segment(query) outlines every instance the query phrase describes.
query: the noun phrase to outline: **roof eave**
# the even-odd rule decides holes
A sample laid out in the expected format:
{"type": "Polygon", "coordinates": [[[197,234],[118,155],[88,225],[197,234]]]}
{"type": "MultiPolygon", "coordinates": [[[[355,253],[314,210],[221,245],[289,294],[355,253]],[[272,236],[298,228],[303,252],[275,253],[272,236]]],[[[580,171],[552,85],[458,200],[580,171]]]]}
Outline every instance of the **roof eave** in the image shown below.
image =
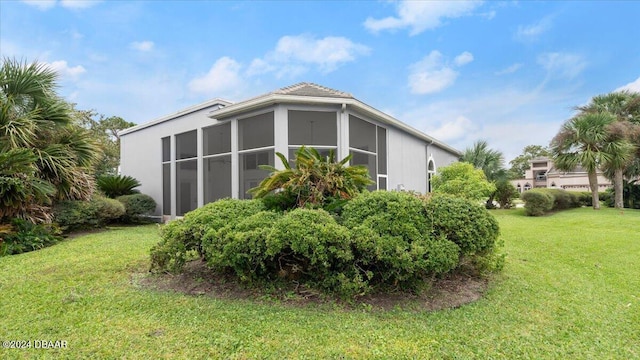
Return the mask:
{"type": "Polygon", "coordinates": [[[173,119],[182,116],[201,110],[214,105],[219,104],[226,106],[234,105],[234,103],[220,98],[216,98],[199,104],[188,107],[178,111],[175,113],[158,118],[145,123],[141,124],[122,130],[119,135],[121,136],[141,130],[173,119]]]}
{"type": "Polygon", "coordinates": [[[248,112],[254,110],[267,106],[279,103],[312,104],[330,104],[351,106],[360,111],[384,123],[389,124],[428,142],[453,153],[458,156],[462,156],[462,152],[398,120],[393,117],[374,108],[354,98],[328,97],[318,97],[291,95],[270,94],[269,95],[234,104],[217,110],[208,115],[212,119],[223,119],[235,115],[248,112]]]}

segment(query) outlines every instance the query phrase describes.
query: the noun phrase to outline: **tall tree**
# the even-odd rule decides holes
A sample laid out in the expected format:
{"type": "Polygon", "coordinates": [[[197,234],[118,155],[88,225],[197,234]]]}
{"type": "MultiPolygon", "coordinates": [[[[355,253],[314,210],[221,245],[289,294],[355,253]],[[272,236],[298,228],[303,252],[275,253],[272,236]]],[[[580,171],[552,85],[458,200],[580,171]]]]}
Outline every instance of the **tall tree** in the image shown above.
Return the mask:
{"type": "Polygon", "coordinates": [[[95,164],[94,168],[96,178],[105,175],[115,175],[120,162],[120,133],[125,129],[136,125],[135,123],[129,122],[120,117],[116,116],[105,117],[104,115],[99,114],[92,110],[76,110],[74,107],[74,118],[79,124],[90,132],[99,145],[101,153],[101,157],[95,164]]]}
{"type": "Polygon", "coordinates": [[[550,157],[551,154],[548,148],[540,145],[528,145],[523,148],[522,154],[518,156],[509,162],[511,166],[508,175],[510,179],[517,179],[524,178],[526,170],[530,169],[530,161],[535,158],[544,157],[550,157]]]}
{"type": "Polygon", "coordinates": [[[615,117],[616,122],[609,126],[609,135],[612,141],[618,139],[624,146],[615,153],[612,153],[609,160],[601,165],[606,176],[613,181],[615,199],[614,203],[616,208],[623,208],[624,204],[623,194],[624,190],[624,174],[627,173],[632,176],[636,176],[640,174],[629,174],[638,168],[633,166],[635,160],[640,156],[638,145],[640,142],[640,94],[624,91],[595,96],[592,98],[589,104],[575,108],[584,114],[606,113],[615,117]]]}
{"type": "Polygon", "coordinates": [[[613,115],[603,112],[587,113],[580,114],[565,122],[559,132],[553,139],[551,143],[551,149],[555,167],[560,170],[571,171],[580,165],[587,171],[592,195],[593,208],[596,210],[600,209],[598,190],[597,170],[603,164],[611,162],[629,145],[622,139],[612,139],[610,135],[610,126],[617,120],[613,115]]]}
{"type": "MultiPolygon", "coordinates": [[[[24,203],[20,207],[25,211],[2,211],[7,216],[14,216],[43,221],[48,220],[45,209],[53,200],[70,199],[88,199],[93,191],[93,178],[87,173],[99,155],[96,145],[87,132],[73,123],[70,106],[56,94],[57,84],[57,74],[51,69],[43,64],[35,63],[28,64],[12,59],[4,59],[0,68],[0,152],[18,157],[20,161],[10,157],[3,157],[0,168],[6,181],[11,182],[11,179],[36,178],[43,182],[34,185],[44,191],[38,191],[38,196],[23,196],[24,203]],[[40,209],[30,213],[30,209],[40,209]],[[41,195],[46,193],[51,194],[45,197],[41,195]]],[[[20,196],[18,192],[4,196],[20,196]]],[[[16,187],[11,191],[19,191],[16,187]]]]}

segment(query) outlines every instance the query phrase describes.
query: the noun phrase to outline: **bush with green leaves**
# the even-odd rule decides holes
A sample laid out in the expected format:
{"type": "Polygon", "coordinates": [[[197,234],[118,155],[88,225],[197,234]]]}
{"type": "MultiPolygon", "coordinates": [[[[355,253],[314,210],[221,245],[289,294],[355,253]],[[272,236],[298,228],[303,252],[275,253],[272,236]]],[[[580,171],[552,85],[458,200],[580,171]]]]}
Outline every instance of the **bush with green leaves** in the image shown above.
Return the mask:
{"type": "Polygon", "coordinates": [[[339,222],[326,210],[298,208],[284,213],[268,210],[260,200],[220,200],[186,214],[184,219],[173,221],[162,228],[162,239],[151,251],[152,271],[180,272],[187,260],[203,257],[214,272],[234,272],[240,280],[252,282],[294,281],[300,284],[346,297],[362,295],[370,292],[395,290],[410,291],[417,290],[435,276],[446,273],[460,266],[462,259],[495,264],[497,223],[486,210],[466,199],[441,196],[421,198],[406,192],[377,191],[361,193],[345,205],[339,222]]]}
{"type": "Polygon", "coordinates": [[[117,197],[116,200],[122,203],[125,208],[125,214],[121,217],[121,221],[128,223],[133,223],[141,221],[141,215],[151,215],[155,210],[157,205],[153,198],[145,194],[134,194],[130,195],[125,195],[117,197]]]}
{"type": "Polygon", "coordinates": [[[375,288],[387,288],[397,287],[406,290],[416,289],[425,279],[434,275],[445,273],[455,268],[458,264],[460,248],[453,242],[442,236],[433,236],[432,228],[427,220],[427,213],[422,201],[409,193],[377,191],[362,194],[350,201],[344,208],[342,214],[342,224],[352,229],[356,267],[362,270],[363,278],[375,288]]]}
{"type": "Polygon", "coordinates": [[[102,197],[95,197],[89,201],[62,201],[53,208],[54,220],[60,227],[65,232],[102,227],[116,220],[125,214],[125,208],[123,204],[116,200],[102,197]]]}
{"type": "Polygon", "coordinates": [[[554,203],[553,210],[562,210],[579,207],[580,205],[580,198],[578,194],[561,189],[540,189],[543,191],[550,193],[554,198],[554,203]]]}
{"type": "Polygon", "coordinates": [[[140,193],[135,188],[140,186],[141,184],[138,180],[130,176],[120,175],[105,175],[97,178],[97,188],[106,196],[110,198],[116,198],[120,196],[140,193]]]}
{"type": "Polygon", "coordinates": [[[349,276],[345,274],[345,270],[353,260],[353,255],[350,243],[350,234],[347,228],[338,224],[329,213],[321,209],[295,209],[276,221],[266,239],[266,255],[273,258],[277,264],[277,269],[280,277],[299,280],[320,288],[345,294],[344,288],[352,288],[349,276]]]}
{"type": "Polygon", "coordinates": [[[495,199],[498,203],[501,209],[510,209],[513,205],[513,200],[518,198],[520,194],[514,186],[507,180],[500,180],[495,183],[496,186],[495,199]]]}
{"type": "Polygon", "coordinates": [[[436,236],[443,236],[460,246],[461,255],[466,256],[489,253],[494,250],[499,234],[499,226],[495,218],[484,207],[463,199],[448,195],[434,195],[426,204],[427,218],[436,236]]]}
{"type": "Polygon", "coordinates": [[[151,249],[152,257],[151,270],[159,271],[179,272],[184,264],[185,259],[189,258],[188,254],[194,252],[199,256],[203,256],[202,241],[209,230],[219,230],[226,226],[237,224],[243,219],[266,209],[261,200],[222,199],[208,204],[185,214],[183,220],[175,220],[166,225],[161,234],[163,239],[151,249]]]}
{"type": "Polygon", "coordinates": [[[218,270],[232,269],[242,281],[250,281],[267,277],[272,273],[276,273],[276,262],[272,256],[267,255],[266,241],[273,225],[282,217],[282,213],[271,211],[261,211],[257,213],[242,219],[237,223],[232,223],[220,229],[212,229],[208,231],[202,241],[204,257],[211,268],[218,270]]]}
{"type": "Polygon", "coordinates": [[[477,169],[471,164],[464,162],[458,162],[438,169],[438,174],[432,177],[433,193],[440,194],[447,194],[465,198],[475,201],[486,200],[496,189],[495,185],[489,182],[481,169],[477,169]]]}
{"type": "Polygon", "coordinates": [[[34,224],[28,221],[17,218],[14,218],[10,224],[6,224],[0,225],[0,256],[24,253],[36,250],[55,244],[61,240],[59,228],[52,224],[34,224]]]}
{"type": "Polygon", "coordinates": [[[521,199],[525,202],[525,214],[529,216],[541,216],[548,212],[552,210],[554,205],[554,196],[548,192],[542,191],[542,189],[533,189],[525,192],[521,195],[521,199]]]}

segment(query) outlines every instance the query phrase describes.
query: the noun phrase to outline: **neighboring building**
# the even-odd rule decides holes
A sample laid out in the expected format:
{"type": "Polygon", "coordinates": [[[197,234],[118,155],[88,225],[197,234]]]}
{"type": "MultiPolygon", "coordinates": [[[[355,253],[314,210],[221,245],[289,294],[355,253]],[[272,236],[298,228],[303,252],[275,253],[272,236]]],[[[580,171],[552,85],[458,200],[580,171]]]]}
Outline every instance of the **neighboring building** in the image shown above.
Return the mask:
{"type": "Polygon", "coordinates": [[[121,173],[138,179],[141,183],[140,191],[153,197],[158,204],[157,213],[174,218],[207,203],[226,197],[249,198],[247,190],[258,185],[269,173],[258,166],[267,164],[283,168],[274,152],[287,153],[290,159],[296,150],[303,145],[312,146],[324,154],[334,149],[339,160],[352,153],[351,164],[367,165],[372,179],[376,182],[370,189],[403,189],[424,192],[430,191],[430,177],[441,167],[456,161],[462,154],[457,150],[356,99],[352,95],[311,83],[299,83],[261,96],[237,103],[215,99],[141,125],[124,130],[121,134],[121,173]]]}
{"type": "MultiPolygon", "coordinates": [[[[570,172],[560,171],[554,167],[552,160],[545,158],[535,158],[530,161],[530,168],[525,173],[525,179],[512,180],[511,182],[520,193],[533,188],[557,188],[564,189],[568,191],[590,191],[588,176],[587,171],[579,167],[570,172]]],[[[603,191],[612,186],[611,181],[605,177],[601,171],[597,171],[598,178],[599,191],[603,191]]]]}

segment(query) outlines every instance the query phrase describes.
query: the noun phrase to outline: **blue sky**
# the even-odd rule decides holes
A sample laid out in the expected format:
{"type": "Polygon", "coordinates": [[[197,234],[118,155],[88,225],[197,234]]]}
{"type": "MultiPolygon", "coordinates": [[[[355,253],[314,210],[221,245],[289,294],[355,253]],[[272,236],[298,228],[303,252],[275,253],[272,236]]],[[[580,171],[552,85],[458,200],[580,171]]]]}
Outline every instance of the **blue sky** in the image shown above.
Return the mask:
{"type": "Polygon", "coordinates": [[[388,113],[402,121],[461,150],[483,138],[511,160],[528,144],[547,145],[562,123],[572,115],[574,106],[587,103],[592,96],[621,89],[640,91],[640,1],[603,2],[464,1],[329,1],[325,2],[289,1],[228,2],[184,1],[86,1],[56,0],[34,1],[0,0],[0,55],[48,63],[60,73],[60,94],[81,109],[92,109],[107,116],[119,116],[136,123],[143,123],[215,97],[238,101],[302,81],[313,82],[350,93],[363,102],[388,113]]]}

